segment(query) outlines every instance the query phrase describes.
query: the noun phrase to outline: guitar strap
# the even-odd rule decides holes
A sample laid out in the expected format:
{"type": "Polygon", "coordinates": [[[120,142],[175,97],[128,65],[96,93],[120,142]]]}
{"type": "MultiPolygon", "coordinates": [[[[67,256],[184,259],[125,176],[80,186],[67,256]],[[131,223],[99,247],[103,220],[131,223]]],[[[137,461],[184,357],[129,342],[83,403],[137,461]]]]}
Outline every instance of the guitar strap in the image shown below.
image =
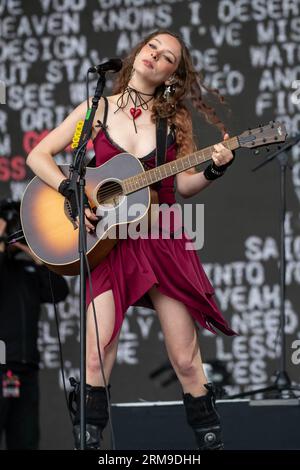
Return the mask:
{"type": "MultiPolygon", "coordinates": [[[[166,159],[167,137],[167,118],[157,118],[156,125],[156,147],[155,166],[157,167],[160,165],[164,164],[166,159]]],[[[155,184],[155,189],[159,189],[161,185],[161,181],[160,181],[155,184]]]]}
{"type": "Polygon", "coordinates": [[[156,166],[158,166],[164,163],[165,163],[166,152],[167,142],[167,119],[165,118],[158,118],[156,124],[156,166]]]}

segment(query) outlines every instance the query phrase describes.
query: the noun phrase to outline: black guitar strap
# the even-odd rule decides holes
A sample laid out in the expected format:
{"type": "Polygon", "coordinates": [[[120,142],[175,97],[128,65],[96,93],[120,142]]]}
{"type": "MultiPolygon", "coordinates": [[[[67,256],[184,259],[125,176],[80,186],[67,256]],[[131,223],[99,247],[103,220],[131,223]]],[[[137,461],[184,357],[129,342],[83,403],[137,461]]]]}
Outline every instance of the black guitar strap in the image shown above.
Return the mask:
{"type": "Polygon", "coordinates": [[[165,163],[166,152],[167,142],[167,118],[158,118],[156,124],[156,166],[158,166],[164,163],[165,163]]]}
{"type": "MultiPolygon", "coordinates": [[[[155,166],[157,167],[160,165],[164,164],[166,159],[167,137],[167,118],[157,118],[156,125],[156,147],[155,166]]],[[[160,186],[162,182],[160,181],[155,185],[157,190],[160,186]]]]}

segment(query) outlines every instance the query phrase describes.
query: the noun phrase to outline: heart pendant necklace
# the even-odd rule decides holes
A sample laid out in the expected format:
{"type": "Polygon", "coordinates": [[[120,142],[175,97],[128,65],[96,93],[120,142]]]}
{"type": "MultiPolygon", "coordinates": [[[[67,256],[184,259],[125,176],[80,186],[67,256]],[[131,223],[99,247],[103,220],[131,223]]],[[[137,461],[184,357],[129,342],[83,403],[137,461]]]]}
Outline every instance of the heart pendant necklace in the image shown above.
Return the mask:
{"type": "Polygon", "coordinates": [[[134,120],[138,118],[141,114],[142,112],[140,108],[130,108],[130,113],[132,116],[134,120]]]}
{"type": "Polygon", "coordinates": [[[148,103],[154,98],[154,94],[149,94],[143,93],[129,86],[128,85],[120,96],[117,101],[117,105],[118,109],[114,112],[116,113],[119,109],[124,109],[128,104],[130,99],[131,103],[132,101],[133,107],[129,110],[134,125],[135,131],[137,134],[137,129],[135,121],[142,113],[142,109],[147,111],[149,108],[148,103]],[[142,98],[144,96],[151,97],[148,99],[142,98]]]}

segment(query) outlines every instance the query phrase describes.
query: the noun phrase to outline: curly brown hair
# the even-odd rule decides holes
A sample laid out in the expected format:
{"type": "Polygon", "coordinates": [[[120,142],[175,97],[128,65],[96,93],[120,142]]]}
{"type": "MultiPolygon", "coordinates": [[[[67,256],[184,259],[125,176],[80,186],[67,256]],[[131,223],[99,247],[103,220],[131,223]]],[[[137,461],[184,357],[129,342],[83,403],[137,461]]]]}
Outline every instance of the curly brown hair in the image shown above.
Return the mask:
{"type": "Polygon", "coordinates": [[[224,124],[218,117],[214,108],[204,101],[203,96],[203,90],[211,93],[217,96],[220,102],[224,104],[224,98],[217,89],[212,89],[204,85],[202,75],[196,71],[193,65],[191,56],[187,47],[183,40],[178,34],[165,30],[156,30],[139,42],[131,52],[124,60],[123,66],[114,83],[113,89],[113,93],[117,94],[122,92],[127,86],[131,77],[133,65],[135,57],[148,41],[160,34],[167,34],[176,38],[181,46],[181,59],[177,69],[173,75],[176,80],[175,87],[175,91],[168,101],[163,96],[165,88],[165,83],[158,86],[155,91],[151,117],[154,123],[158,116],[168,118],[169,125],[174,125],[175,129],[178,152],[177,157],[183,156],[196,150],[196,144],[194,138],[191,114],[187,106],[188,100],[202,114],[208,122],[214,125],[221,131],[223,136],[226,131],[224,124]]]}

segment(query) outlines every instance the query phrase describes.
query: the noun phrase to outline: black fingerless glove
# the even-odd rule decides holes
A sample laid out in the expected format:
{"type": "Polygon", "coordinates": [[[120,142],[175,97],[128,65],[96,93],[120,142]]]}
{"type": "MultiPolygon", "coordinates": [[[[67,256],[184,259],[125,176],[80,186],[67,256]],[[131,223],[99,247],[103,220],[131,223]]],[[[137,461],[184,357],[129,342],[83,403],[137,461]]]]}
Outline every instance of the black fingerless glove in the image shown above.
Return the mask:
{"type": "Polygon", "coordinates": [[[219,166],[218,166],[213,162],[205,168],[204,172],[203,173],[205,178],[210,181],[214,180],[224,175],[225,172],[229,166],[233,163],[235,157],[235,153],[233,150],[233,159],[232,159],[227,163],[223,165],[219,166]]]}
{"type": "MultiPolygon", "coordinates": [[[[71,180],[66,178],[60,184],[58,188],[58,192],[61,194],[69,201],[71,210],[71,215],[73,219],[74,221],[78,215],[78,211],[76,201],[76,195],[74,190],[70,186],[71,180]]],[[[85,193],[84,196],[84,207],[86,207],[90,208],[89,202],[87,197],[85,193]]],[[[79,197],[79,188],[77,183],[78,195],[79,197]]]]}

